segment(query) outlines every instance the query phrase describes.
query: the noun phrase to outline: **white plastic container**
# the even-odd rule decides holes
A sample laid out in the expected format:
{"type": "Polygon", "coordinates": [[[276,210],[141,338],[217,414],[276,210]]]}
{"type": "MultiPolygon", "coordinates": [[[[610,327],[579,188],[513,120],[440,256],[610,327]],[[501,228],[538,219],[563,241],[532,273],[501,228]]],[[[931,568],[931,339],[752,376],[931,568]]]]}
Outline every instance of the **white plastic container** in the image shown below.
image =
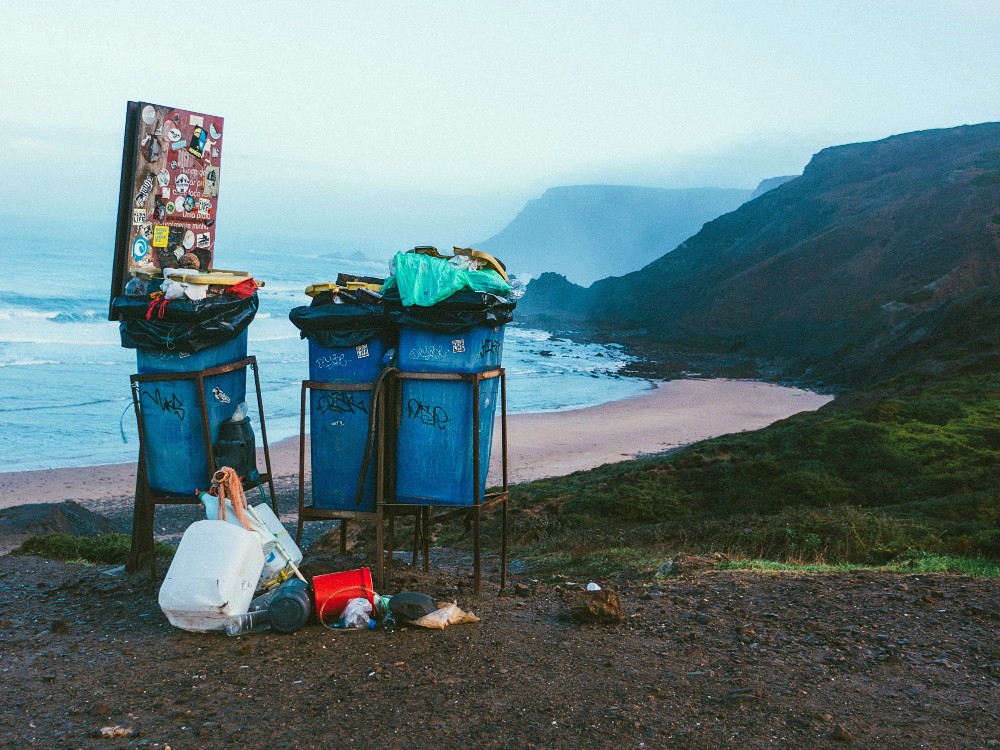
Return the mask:
{"type": "Polygon", "coordinates": [[[224,631],[228,619],[246,612],[255,592],[264,562],[264,556],[258,535],[227,523],[215,520],[196,521],[185,531],[159,593],[159,605],[173,626],[192,632],[224,631]]]}
{"type": "MultiPolygon", "coordinates": [[[[253,512],[264,522],[262,526],[257,522],[252,513],[248,514],[253,528],[260,540],[265,560],[258,586],[263,586],[276,578],[287,567],[287,560],[278,549],[279,545],[297,566],[303,558],[303,554],[268,504],[262,503],[252,507],[253,512]]],[[[210,520],[218,520],[218,497],[202,492],[199,497],[205,507],[206,517],[210,520]]],[[[226,523],[243,528],[233,509],[231,502],[227,497],[226,504],[226,523]]]]}

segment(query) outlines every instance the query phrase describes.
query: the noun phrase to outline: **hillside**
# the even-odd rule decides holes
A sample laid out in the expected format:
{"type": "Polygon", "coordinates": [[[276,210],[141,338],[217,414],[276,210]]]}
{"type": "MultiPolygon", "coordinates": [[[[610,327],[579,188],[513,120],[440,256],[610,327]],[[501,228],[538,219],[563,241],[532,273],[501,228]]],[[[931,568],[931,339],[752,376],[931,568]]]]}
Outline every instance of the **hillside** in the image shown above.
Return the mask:
{"type": "Polygon", "coordinates": [[[827,148],[814,156],[802,175],[710,222],[675,250],[634,273],[603,280],[582,291],[551,275],[533,282],[519,309],[521,319],[594,328],[625,343],[647,343],[758,374],[824,379],[843,386],[871,382],[915,368],[937,373],[958,364],[965,370],[980,368],[1000,358],[1000,302],[996,287],[1000,274],[1000,122],[899,135],[875,142],[827,148]],[[567,314],[563,300],[573,299],[572,314],[567,314]]]}
{"type": "Polygon", "coordinates": [[[546,271],[557,271],[578,284],[587,285],[598,279],[637,270],[667,252],[698,231],[704,223],[736,208],[751,196],[751,190],[710,188],[674,189],[604,185],[581,185],[551,188],[539,198],[528,202],[520,213],[500,232],[475,246],[503,259],[509,270],[522,276],[536,277],[546,271]]]}

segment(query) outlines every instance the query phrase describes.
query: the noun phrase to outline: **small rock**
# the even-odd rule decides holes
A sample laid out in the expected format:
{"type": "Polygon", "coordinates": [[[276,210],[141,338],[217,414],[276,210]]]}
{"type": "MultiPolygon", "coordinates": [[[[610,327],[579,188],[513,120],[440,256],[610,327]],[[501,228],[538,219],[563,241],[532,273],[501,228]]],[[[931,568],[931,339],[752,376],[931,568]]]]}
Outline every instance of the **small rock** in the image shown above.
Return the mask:
{"type": "Polygon", "coordinates": [[[134,732],[132,728],[123,727],[119,725],[100,728],[93,733],[93,736],[105,739],[123,738],[132,736],[134,732]]]}
{"type": "Polygon", "coordinates": [[[678,563],[678,558],[676,555],[675,557],[668,559],[661,564],[654,575],[656,579],[668,577],[677,573],[679,568],[678,563]]]}
{"type": "Polygon", "coordinates": [[[832,740],[846,742],[853,742],[853,735],[840,724],[839,723],[834,726],[831,735],[832,740]]]}
{"type": "Polygon", "coordinates": [[[515,585],[513,592],[515,596],[522,597],[526,597],[530,596],[531,592],[530,587],[523,583],[520,582],[515,585]]]}

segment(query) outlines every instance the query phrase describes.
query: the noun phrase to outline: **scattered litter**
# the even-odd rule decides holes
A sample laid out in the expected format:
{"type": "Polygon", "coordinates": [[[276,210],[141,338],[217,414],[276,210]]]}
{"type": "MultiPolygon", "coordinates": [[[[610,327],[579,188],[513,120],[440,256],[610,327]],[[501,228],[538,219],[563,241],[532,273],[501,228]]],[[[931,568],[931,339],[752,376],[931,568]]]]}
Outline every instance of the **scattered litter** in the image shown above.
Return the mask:
{"type": "Polygon", "coordinates": [[[601,591],[601,586],[594,582],[589,582],[586,587],[586,591],[590,592],[601,591]]]}

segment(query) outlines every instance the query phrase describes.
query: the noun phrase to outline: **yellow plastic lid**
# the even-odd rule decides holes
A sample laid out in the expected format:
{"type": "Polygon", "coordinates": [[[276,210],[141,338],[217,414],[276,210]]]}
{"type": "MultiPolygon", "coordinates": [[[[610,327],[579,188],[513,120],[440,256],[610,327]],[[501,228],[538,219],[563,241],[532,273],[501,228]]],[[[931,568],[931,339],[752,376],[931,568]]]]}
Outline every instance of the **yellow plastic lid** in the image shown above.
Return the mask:
{"type": "Polygon", "coordinates": [[[497,272],[505,281],[509,281],[509,279],[504,266],[500,261],[490,254],[471,248],[464,248],[454,247],[453,250],[455,255],[470,257],[474,259],[482,262],[497,272]]]}
{"type": "Polygon", "coordinates": [[[331,292],[336,295],[339,291],[341,287],[331,282],[325,282],[310,285],[306,287],[305,292],[306,296],[314,297],[325,292],[331,292]]]}
{"type": "Polygon", "coordinates": [[[348,281],[345,285],[346,289],[350,291],[361,289],[365,289],[376,292],[381,292],[383,285],[365,282],[355,281],[348,281]]]}

